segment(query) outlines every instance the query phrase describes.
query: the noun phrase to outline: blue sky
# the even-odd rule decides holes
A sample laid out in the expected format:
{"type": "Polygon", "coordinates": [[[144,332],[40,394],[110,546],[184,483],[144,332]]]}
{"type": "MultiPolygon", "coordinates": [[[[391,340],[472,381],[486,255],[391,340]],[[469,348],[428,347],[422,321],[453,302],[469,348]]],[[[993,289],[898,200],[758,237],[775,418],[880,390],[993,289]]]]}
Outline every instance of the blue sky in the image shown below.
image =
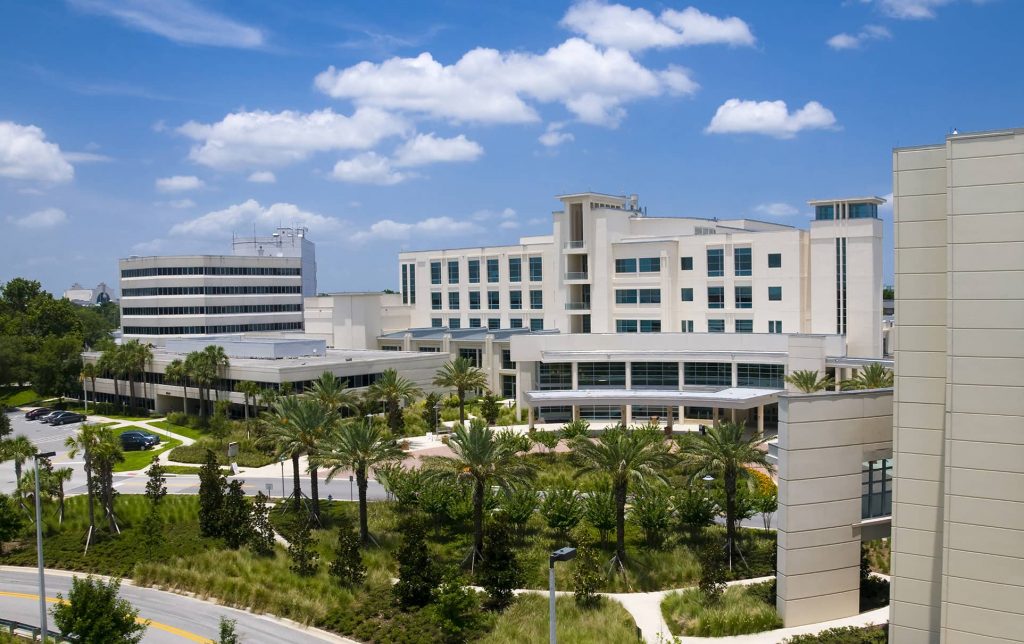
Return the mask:
{"type": "MultiPolygon", "coordinates": [[[[265,232],[279,223],[308,225],[317,247],[321,291],[395,288],[399,250],[513,243],[519,236],[548,233],[556,194],[591,190],[616,194],[638,193],[652,216],[757,217],[804,227],[808,219],[807,199],[891,193],[891,147],[940,142],[953,127],[966,131],[1024,126],[1024,88],[1018,63],[1024,59],[1024,3],[1014,0],[823,0],[607,3],[355,2],[55,0],[3,3],[0,18],[0,281],[28,275],[58,293],[74,282],[116,284],[116,258],[129,255],[229,251],[231,233],[265,232]]],[[[892,273],[891,250],[887,250],[886,276],[892,273]]]]}

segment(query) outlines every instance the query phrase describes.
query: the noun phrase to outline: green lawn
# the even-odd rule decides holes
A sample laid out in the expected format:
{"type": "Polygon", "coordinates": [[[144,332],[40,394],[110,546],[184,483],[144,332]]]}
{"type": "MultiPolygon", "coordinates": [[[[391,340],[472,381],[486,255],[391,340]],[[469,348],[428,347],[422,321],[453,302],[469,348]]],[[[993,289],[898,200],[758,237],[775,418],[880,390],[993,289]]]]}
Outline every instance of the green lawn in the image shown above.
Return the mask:
{"type": "Polygon", "coordinates": [[[15,407],[26,405],[36,402],[40,399],[40,395],[30,388],[4,387],[0,387],[0,407],[6,406],[15,407]]]}
{"type": "Polygon", "coordinates": [[[148,423],[152,426],[183,436],[190,438],[194,440],[198,440],[204,437],[204,433],[200,430],[186,426],[174,424],[165,420],[160,421],[155,421],[148,423]]]}
{"type": "MultiPolygon", "coordinates": [[[[639,641],[634,620],[621,604],[612,600],[602,599],[599,605],[592,609],[579,608],[572,597],[557,597],[556,602],[556,630],[558,642],[565,644],[580,644],[603,643],[626,644],[639,641]]],[[[526,642],[544,642],[549,637],[548,596],[531,594],[519,596],[514,604],[498,617],[492,631],[479,640],[483,644],[516,644],[526,642]]]]}
{"type": "MultiPolygon", "coordinates": [[[[157,446],[148,450],[142,450],[124,451],[124,461],[115,465],[114,472],[136,471],[147,468],[151,462],[153,457],[163,452],[181,445],[181,441],[164,436],[158,435],[161,439],[161,443],[157,446]]],[[[147,431],[137,427],[128,426],[112,430],[117,438],[123,433],[129,431],[147,431]]]]}
{"type": "MultiPolygon", "coordinates": [[[[165,465],[164,468],[166,474],[181,475],[199,475],[201,468],[197,466],[165,465]]],[[[221,468],[221,472],[226,475],[230,475],[231,471],[226,468],[221,468]]]]}

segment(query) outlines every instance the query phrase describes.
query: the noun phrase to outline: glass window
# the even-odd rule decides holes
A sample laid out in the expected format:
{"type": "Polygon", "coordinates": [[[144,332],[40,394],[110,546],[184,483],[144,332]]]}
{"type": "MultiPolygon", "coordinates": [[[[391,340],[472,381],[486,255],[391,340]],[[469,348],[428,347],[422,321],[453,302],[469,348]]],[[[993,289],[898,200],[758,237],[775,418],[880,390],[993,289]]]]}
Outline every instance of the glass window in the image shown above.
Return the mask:
{"type": "MultiPolygon", "coordinates": [[[[631,388],[677,388],[679,384],[679,368],[677,362],[632,362],[631,367],[631,388]]],[[[636,415],[636,409],[634,405],[634,415],[636,415]]]]}
{"type": "Polygon", "coordinates": [[[815,209],[815,220],[834,220],[834,209],[833,205],[818,205],[815,209]]]}
{"type": "Polygon", "coordinates": [[[660,289],[639,289],[638,294],[639,304],[661,304],[661,294],[660,289]]]}
{"type": "Polygon", "coordinates": [[[637,260],[634,258],[627,258],[623,259],[615,259],[615,272],[620,274],[627,273],[637,273],[637,260]]]}
{"type": "Polygon", "coordinates": [[[458,260],[450,260],[447,262],[448,274],[448,284],[458,284],[459,280],[459,267],[458,260]]]}
{"type": "Polygon", "coordinates": [[[470,317],[469,320],[469,328],[481,328],[481,319],[477,317],[470,317]]]}
{"type": "Polygon", "coordinates": [[[708,319],[708,333],[725,333],[725,323],[723,319],[708,319]]]}
{"type": "Polygon", "coordinates": [[[782,334],[782,320],[776,320],[774,321],[769,321],[769,333],[775,333],[782,334]]]}
{"type": "Polygon", "coordinates": [[[640,273],[655,273],[660,272],[660,257],[654,257],[652,258],[639,258],[638,263],[638,269],[640,273]]]}
{"type": "Polygon", "coordinates": [[[502,349],[501,355],[502,357],[502,369],[516,369],[516,364],[512,361],[510,349],[502,349]]]}
{"type": "Polygon", "coordinates": [[[458,351],[458,356],[467,360],[475,367],[480,367],[481,358],[481,350],[470,348],[460,348],[458,351]]]}
{"type": "Polygon", "coordinates": [[[708,308],[713,309],[721,309],[725,307],[724,292],[724,287],[708,287],[708,308]]]}
{"type": "Polygon", "coordinates": [[[435,328],[438,328],[443,327],[443,322],[442,318],[432,318],[431,321],[431,326],[435,328]]]}
{"type": "Polygon", "coordinates": [[[737,286],[735,289],[735,306],[739,309],[748,309],[752,308],[752,286],[737,286]]]}
{"type": "Polygon", "coordinates": [[[522,291],[515,290],[517,291],[510,291],[509,295],[510,297],[510,308],[515,310],[522,309],[522,291]]]}
{"type": "Polygon", "coordinates": [[[773,286],[768,288],[768,297],[769,301],[782,301],[782,286],[773,286]]]}
{"type": "Polygon", "coordinates": [[[616,289],[615,294],[615,300],[616,304],[637,304],[637,289],[616,289]]]}
{"type": "Polygon", "coordinates": [[[500,305],[499,292],[497,291],[488,291],[488,308],[492,310],[499,309],[500,305]]]}
{"type": "Polygon", "coordinates": [[[848,205],[848,216],[850,219],[863,218],[877,218],[877,205],[868,203],[854,203],[848,205]]]}
{"type": "Polygon", "coordinates": [[[768,256],[768,268],[780,268],[782,265],[782,257],[781,253],[769,253],[768,256]]]}
{"type": "Polygon", "coordinates": [[[543,330],[543,318],[530,318],[530,331],[539,331],[543,330]]]}
{"type": "Polygon", "coordinates": [[[637,320],[616,320],[616,333],[634,333],[638,332],[638,325],[637,320]]]}
{"type": "Polygon", "coordinates": [[[593,363],[577,363],[577,379],[579,388],[625,387],[625,362],[597,362],[593,363]]]}
{"type": "Polygon", "coordinates": [[[488,330],[496,330],[500,329],[500,318],[488,318],[488,330]]]}
{"type": "Polygon", "coordinates": [[[401,264],[401,280],[402,304],[408,304],[409,289],[408,280],[408,269],[409,265],[405,264],[401,264]]]}
{"type": "Polygon", "coordinates": [[[442,307],[442,293],[438,292],[431,292],[431,310],[440,310],[442,307]]]}
{"type": "Polygon", "coordinates": [[[892,459],[882,459],[862,463],[862,515],[863,519],[892,515],[892,459]]]}
{"type": "Polygon", "coordinates": [[[735,322],[735,333],[753,333],[753,320],[747,319],[736,319],[735,322]]]}
{"type": "Polygon", "coordinates": [[[510,328],[519,329],[523,327],[523,320],[520,318],[510,318],[510,328]]]}
{"type": "Polygon", "coordinates": [[[732,369],[730,363],[707,362],[685,362],[684,367],[684,381],[686,385],[723,386],[731,386],[732,380],[732,369]]]}
{"type": "Polygon", "coordinates": [[[591,420],[619,420],[621,417],[621,406],[615,405],[579,405],[579,412],[580,418],[591,420]]]}
{"type": "Polygon", "coordinates": [[[416,270],[415,264],[409,264],[409,286],[410,292],[409,296],[411,304],[416,304],[416,270]]]}
{"type": "Polygon", "coordinates": [[[437,261],[433,261],[430,263],[431,281],[432,284],[441,284],[441,262],[437,261]]]}
{"type": "Polygon", "coordinates": [[[459,309],[460,302],[459,293],[457,292],[449,292],[448,297],[449,309],[455,310],[459,309]]]}
{"type": "Polygon", "coordinates": [[[457,329],[461,328],[461,322],[460,318],[453,317],[448,319],[448,327],[451,329],[457,329]]]}
{"type": "Polygon", "coordinates": [[[692,256],[681,257],[681,270],[688,271],[693,269],[693,260],[692,256]]]}
{"type": "Polygon", "coordinates": [[[480,309],[481,306],[480,293],[479,291],[469,291],[469,309],[474,310],[480,309]]]}
{"type": "Polygon", "coordinates": [[[529,280],[535,282],[543,280],[543,266],[542,257],[536,256],[529,257],[529,280]]]}
{"type": "Polygon", "coordinates": [[[471,259],[467,261],[468,275],[468,281],[471,283],[480,283],[480,260],[476,259],[471,259]]]}
{"type": "Polygon", "coordinates": [[[743,248],[734,248],[734,274],[737,276],[751,276],[752,272],[752,255],[751,248],[747,247],[743,248]]]}
{"type": "Polygon", "coordinates": [[[639,329],[641,333],[656,333],[661,331],[661,320],[639,320],[639,329]]]}
{"type": "Polygon", "coordinates": [[[521,258],[513,257],[508,259],[509,269],[509,282],[521,282],[521,258]]]}
{"type": "Polygon", "coordinates": [[[681,301],[688,302],[693,302],[693,288],[681,288],[681,301]]]}
{"type": "Polygon", "coordinates": [[[744,387],[784,388],[785,366],[780,364],[762,364],[738,363],[737,368],[737,386],[744,387]]]}
{"type": "Polygon", "coordinates": [[[486,260],[487,274],[487,279],[488,283],[497,283],[499,280],[499,261],[495,258],[490,258],[486,260]]]}
{"type": "Polygon", "coordinates": [[[504,374],[505,375],[501,375],[501,380],[502,396],[507,399],[513,399],[516,395],[516,376],[504,374]]]}
{"type": "Polygon", "coordinates": [[[707,273],[709,277],[720,277],[724,275],[724,253],[723,249],[707,249],[707,273]]]}
{"type": "Polygon", "coordinates": [[[530,308],[535,310],[543,308],[543,290],[530,290],[530,308]]]}
{"type": "Polygon", "coordinates": [[[694,326],[692,320],[681,320],[681,332],[686,333],[690,333],[694,332],[694,326]]]}

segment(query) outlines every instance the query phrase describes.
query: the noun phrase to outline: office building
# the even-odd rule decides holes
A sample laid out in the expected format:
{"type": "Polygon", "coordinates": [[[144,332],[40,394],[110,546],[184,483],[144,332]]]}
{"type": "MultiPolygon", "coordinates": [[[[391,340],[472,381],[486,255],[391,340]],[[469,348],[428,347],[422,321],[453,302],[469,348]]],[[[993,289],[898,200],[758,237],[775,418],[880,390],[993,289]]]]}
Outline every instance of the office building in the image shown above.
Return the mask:
{"type": "Polygon", "coordinates": [[[80,306],[95,306],[113,301],[116,302],[115,294],[105,283],[101,282],[94,288],[87,288],[76,282],[68,289],[64,291],[63,297],[80,306]]]}

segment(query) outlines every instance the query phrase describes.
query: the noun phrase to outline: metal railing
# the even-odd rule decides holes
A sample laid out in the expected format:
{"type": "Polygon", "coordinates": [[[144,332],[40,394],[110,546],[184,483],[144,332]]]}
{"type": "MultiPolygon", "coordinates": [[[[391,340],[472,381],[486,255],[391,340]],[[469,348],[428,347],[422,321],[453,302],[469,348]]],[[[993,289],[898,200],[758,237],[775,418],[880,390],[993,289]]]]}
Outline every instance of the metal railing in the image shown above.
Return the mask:
{"type": "Polygon", "coordinates": [[[566,310],[588,310],[591,306],[590,302],[566,302],[565,307],[566,310]]]}
{"type": "Polygon", "coordinates": [[[570,241],[564,243],[564,249],[581,249],[585,248],[585,240],[574,240],[570,241]]]}
{"type": "Polygon", "coordinates": [[[588,274],[585,270],[581,272],[565,272],[565,280],[584,280],[588,278],[588,274]]]}
{"type": "MultiPolygon", "coordinates": [[[[36,641],[39,637],[41,629],[37,626],[16,621],[0,618],[0,631],[4,631],[11,635],[20,635],[29,637],[32,641],[36,641]]],[[[77,639],[65,636],[58,632],[48,630],[46,640],[57,643],[68,642],[72,643],[77,641],[77,639]]]]}

